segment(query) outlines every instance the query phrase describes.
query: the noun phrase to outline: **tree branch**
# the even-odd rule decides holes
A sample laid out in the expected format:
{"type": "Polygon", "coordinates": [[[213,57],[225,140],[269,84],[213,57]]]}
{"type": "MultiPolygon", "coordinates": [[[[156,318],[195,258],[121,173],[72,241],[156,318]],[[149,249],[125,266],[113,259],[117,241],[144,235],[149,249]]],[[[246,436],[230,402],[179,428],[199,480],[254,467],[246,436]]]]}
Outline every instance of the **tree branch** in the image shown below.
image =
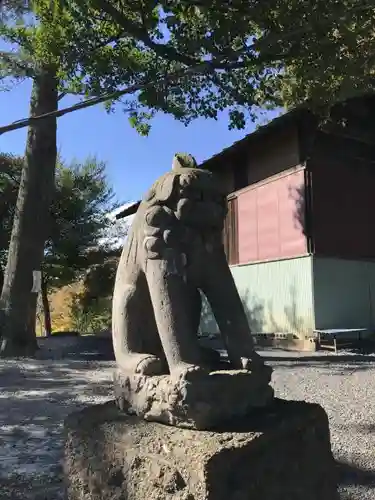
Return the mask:
{"type": "MultiPolygon", "coordinates": [[[[116,42],[120,40],[125,33],[123,31],[115,35],[114,35],[105,40],[104,40],[96,46],[92,48],[86,54],[86,56],[90,56],[92,55],[98,50],[105,47],[109,44],[116,41],[116,42]]],[[[65,97],[67,95],[72,93],[67,91],[63,91],[59,94],[58,98],[58,102],[59,101],[65,97]]]]}
{"type": "MultiPolygon", "coordinates": [[[[133,85],[123,90],[105,94],[100,96],[88,99],[80,103],[52,112],[37,116],[33,116],[26,119],[22,119],[0,128],[0,135],[1,135],[7,132],[23,128],[38,122],[38,121],[50,118],[57,118],[78,110],[87,108],[109,100],[118,100],[121,96],[141,90],[154,87],[156,85],[162,83],[167,83],[190,74],[200,73],[206,71],[210,71],[213,69],[210,61],[193,67],[183,69],[167,75],[163,78],[144,83],[133,85]]],[[[238,63],[234,63],[233,67],[238,67],[238,63]]],[[[231,69],[230,64],[227,69],[231,69]]]]}
{"type": "MultiPolygon", "coordinates": [[[[97,9],[102,11],[109,15],[118,25],[124,29],[126,33],[141,42],[146,46],[165,59],[182,63],[188,66],[195,66],[202,62],[188,55],[182,54],[170,45],[156,43],[150,37],[146,27],[130,20],[108,0],[92,0],[97,9]]],[[[316,28],[316,23],[275,36],[271,34],[267,34],[246,49],[248,55],[252,50],[256,51],[260,51],[274,58],[281,58],[282,54],[272,54],[272,52],[267,53],[267,47],[273,46],[280,43],[311,32],[316,28]]],[[[338,22],[347,16],[358,12],[370,10],[374,8],[373,3],[353,7],[344,13],[335,20],[338,22]]],[[[197,1],[192,2],[190,0],[185,3],[199,7],[212,8],[211,4],[197,1]]],[[[219,59],[212,62],[212,66],[216,69],[226,69],[226,63],[219,59]]],[[[232,2],[227,0],[221,7],[226,4],[225,9],[230,9],[238,10],[239,6],[235,6],[232,2]]],[[[320,26],[332,23],[332,18],[320,20],[317,24],[320,26]]],[[[244,50],[238,52],[234,52],[229,56],[232,61],[234,57],[239,57],[244,54],[244,50]]],[[[246,7],[246,13],[249,8],[246,7]]]]}
{"type": "Polygon", "coordinates": [[[25,63],[21,62],[17,57],[17,55],[11,52],[0,51],[0,57],[6,64],[10,66],[14,73],[21,73],[14,75],[19,77],[25,76],[30,77],[34,76],[32,68],[25,63]]]}
{"type": "Polygon", "coordinates": [[[198,65],[201,61],[181,53],[172,47],[165,44],[159,44],[154,42],[150,37],[147,30],[144,26],[137,24],[130,20],[107,0],[94,0],[93,2],[97,9],[107,13],[120,27],[124,29],[126,33],[141,42],[147,47],[153,50],[157,54],[168,60],[180,62],[188,66],[198,65]]]}
{"type": "MultiPolygon", "coordinates": [[[[122,96],[128,94],[144,89],[150,88],[160,83],[164,84],[189,74],[200,73],[206,71],[213,71],[217,69],[223,69],[227,70],[240,68],[246,65],[245,61],[226,62],[217,58],[217,60],[201,62],[190,67],[169,74],[164,77],[157,80],[131,86],[126,89],[119,91],[92,98],[78,104],[49,113],[20,120],[0,128],[0,135],[10,131],[20,129],[28,126],[41,120],[51,118],[57,118],[78,110],[87,108],[109,100],[116,100],[122,96]]],[[[186,56],[182,55],[172,47],[153,42],[148,35],[147,31],[131,22],[124,16],[114,8],[105,0],[94,0],[98,8],[102,9],[110,15],[116,15],[114,19],[127,33],[141,41],[167,59],[173,54],[177,57],[188,57],[191,63],[190,56],[186,56]]],[[[297,35],[307,33],[314,30],[314,26],[302,27],[272,40],[273,43],[278,42],[292,38],[297,35]]],[[[248,51],[254,50],[258,51],[272,39],[272,35],[267,35],[247,48],[248,51]]],[[[350,9],[347,13],[352,13],[356,11],[364,11],[373,9],[373,5],[363,5],[350,9]]],[[[333,20],[323,20],[320,24],[326,24],[333,20]]],[[[180,59],[172,59],[177,61],[184,62],[180,59]]]]}
{"type": "MultiPolygon", "coordinates": [[[[324,26],[333,22],[332,17],[327,19],[319,20],[316,24],[314,23],[307,26],[300,27],[294,30],[284,33],[283,33],[278,36],[273,36],[270,34],[266,35],[253,44],[254,48],[258,50],[262,49],[262,46],[272,43],[273,44],[278,44],[285,41],[290,40],[297,36],[302,35],[313,32],[317,26],[324,26]]],[[[345,12],[345,16],[339,17],[334,21],[339,22],[349,15],[349,16],[357,12],[370,10],[374,9],[374,3],[353,7],[345,12]]]]}
{"type": "MultiPolygon", "coordinates": [[[[212,75],[212,80],[215,85],[219,88],[228,93],[235,101],[241,105],[245,106],[244,98],[237,90],[229,85],[227,85],[223,82],[222,82],[215,72],[212,75]]],[[[252,104],[254,104],[253,101],[252,104]]]]}

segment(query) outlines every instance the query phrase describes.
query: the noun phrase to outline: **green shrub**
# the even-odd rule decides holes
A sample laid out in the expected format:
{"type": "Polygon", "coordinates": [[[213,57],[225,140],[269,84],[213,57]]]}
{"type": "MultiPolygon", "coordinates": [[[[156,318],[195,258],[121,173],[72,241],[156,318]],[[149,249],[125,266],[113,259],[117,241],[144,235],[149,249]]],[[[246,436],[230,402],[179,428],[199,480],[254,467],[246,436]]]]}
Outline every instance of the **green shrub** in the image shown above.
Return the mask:
{"type": "Polygon", "coordinates": [[[81,333],[79,334],[95,333],[110,328],[111,322],[111,302],[110,298],[99,298],[95,300],[91,300],[89,304],[86,303],[85,297],[80,294],[76,294],[73,298],[71,306],[71,322],[73,329],[81,333]]]}

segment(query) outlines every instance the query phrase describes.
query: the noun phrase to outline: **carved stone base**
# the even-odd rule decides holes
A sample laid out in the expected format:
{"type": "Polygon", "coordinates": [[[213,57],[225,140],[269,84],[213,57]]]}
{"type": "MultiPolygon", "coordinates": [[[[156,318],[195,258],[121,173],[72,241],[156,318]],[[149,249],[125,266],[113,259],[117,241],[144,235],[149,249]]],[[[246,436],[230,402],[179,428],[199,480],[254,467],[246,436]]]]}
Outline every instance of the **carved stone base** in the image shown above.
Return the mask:
{"type": "Polygon", "coordinates": [[[247,415],[255,408],[264,407],[272,402],[275,393],[269,384],[272,370],[266,366],[260,373],[243,370],[224,370],[208,373],[193,371],[182,372],[177,378],[169,375],[157,376],[147,376],[128,373],[118,370],[114,374],[114,380],[115,398],[120,409],[130,414],[135,414],[149,421],[155,421],[176,426],[194,429],[203,430],[214,428],[222,422],[247,415]]]}
{"type": "Polygon", "coordinates": [[[258,410],[250,417],[239,419],[214,432],[183,429],[146,421],[136,416],[127,416],[112,403],[90,407],[82,411],[70,415],[65,422],[66,441],[65,454],[65,471],[67,480],[69,500],[314,500],[338,500],[335,465],[330,446],[328,419],[323,409],[318,405],[301,402],[275,400],[270,410],[258,410]]]}

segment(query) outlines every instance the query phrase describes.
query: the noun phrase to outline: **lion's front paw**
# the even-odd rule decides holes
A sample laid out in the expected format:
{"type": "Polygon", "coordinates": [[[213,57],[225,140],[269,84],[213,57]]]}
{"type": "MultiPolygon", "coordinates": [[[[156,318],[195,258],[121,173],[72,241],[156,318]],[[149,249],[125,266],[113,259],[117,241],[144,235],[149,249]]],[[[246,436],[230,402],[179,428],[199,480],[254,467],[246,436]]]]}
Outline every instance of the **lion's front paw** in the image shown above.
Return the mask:
{"type": "Polygon", "coordinates": [[[140,359],[136,367],[135,372],[142,375],[151,376],[159,375],[163,374],[163,365],[161,359],[155,356],[151,355],[146,355],[140,359]]]}
{"type": "Polygon", "coordinates": [[[249,371],[254,372],[261,374],[270,381],[272,373],[272,368],[264,363],[262,357],[257,354],[251,358],[241,358],[242,368],[249,371]]]}
{"type": "Polygon", "coordinates": [[[195,374],[206,373],[210,370],[202,366],[197,365],[184,362],[182,362],[177,364],[172,368],[171,369],[171,375],[176,376],[184,376],[187,374],[195,374]]]}

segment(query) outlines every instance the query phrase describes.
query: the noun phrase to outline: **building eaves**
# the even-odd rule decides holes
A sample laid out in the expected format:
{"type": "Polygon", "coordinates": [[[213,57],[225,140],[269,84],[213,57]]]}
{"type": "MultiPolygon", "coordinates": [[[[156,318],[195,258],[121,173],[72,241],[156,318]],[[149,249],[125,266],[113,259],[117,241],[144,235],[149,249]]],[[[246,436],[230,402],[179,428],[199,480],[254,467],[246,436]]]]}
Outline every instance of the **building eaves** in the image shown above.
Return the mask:
{"type": "Polygon", "coordinates": [[[288,125],[290,123],[297,120],[301,117],[302,113],[306,113],[306,108],[299,107],[288,112],[270,121],[270,122],[247,135],[244,138],[237,141],[230,146],[206,160],[200,165],[200,168],[215,170],[220,167],[222,160],[228,158],[238,152],[263,136],[276,130],[288,125]]]}
{"type": "MultiPolygon", "coordinates": [[[[274,119],[267,124],[258,128],[258,129],[247,135],[242,139],[234,143],[230,146],[206,160],[198,167],[214,171],[218,169],[222,163],[222,160],[231,156],[258,139],[262,136],[272,132],[300,119],[302,114],[306,114],[306,107],[298,107],[274,119]]],[[[115,219],[121,219],[135,214],[142,201],[137,201],[125,207],[115,215],[115,219]]]]}

